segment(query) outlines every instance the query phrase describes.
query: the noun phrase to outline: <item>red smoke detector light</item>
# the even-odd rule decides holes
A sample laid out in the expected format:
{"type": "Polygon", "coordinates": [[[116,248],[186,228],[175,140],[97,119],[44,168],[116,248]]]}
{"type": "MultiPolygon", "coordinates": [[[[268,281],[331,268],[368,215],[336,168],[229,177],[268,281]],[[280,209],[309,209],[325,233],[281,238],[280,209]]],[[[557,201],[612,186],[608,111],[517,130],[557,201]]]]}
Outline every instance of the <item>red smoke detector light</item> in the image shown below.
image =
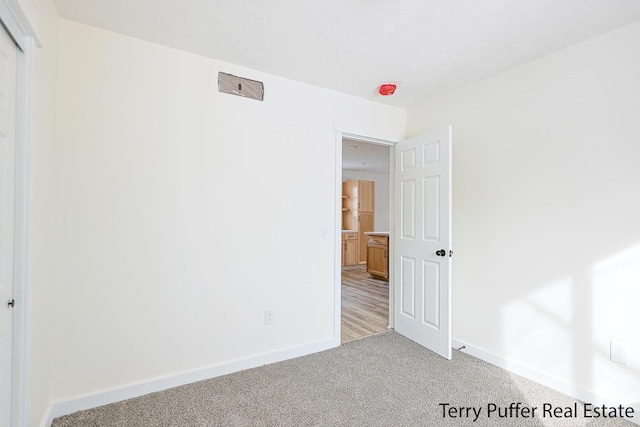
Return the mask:
{"type": "Polygon", "coordinates": [[[385,83],[380,86],[379,91],[380,95],[384,96],[388,96],[393,95],[396,89],[396,84],[390,83],[385,83]]]}

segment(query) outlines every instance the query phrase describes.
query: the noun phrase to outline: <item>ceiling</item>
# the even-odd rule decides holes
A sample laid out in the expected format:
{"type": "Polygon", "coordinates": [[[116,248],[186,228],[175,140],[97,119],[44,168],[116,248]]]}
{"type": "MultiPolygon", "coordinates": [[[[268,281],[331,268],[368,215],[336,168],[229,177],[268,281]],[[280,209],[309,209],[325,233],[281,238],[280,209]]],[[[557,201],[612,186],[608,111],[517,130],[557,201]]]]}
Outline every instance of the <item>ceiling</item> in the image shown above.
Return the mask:
{"type": "Polygon", "coordinates": [[[351,140],[344,138],[343,141],[342,169],[346,170],[368,172],[385,174],[389,174],[390,168],[390,147],[387,145],[382,145],[351,140]]]}
{"type": "Polygon", "coordinates": [[[233,0],[54,0],[61,17],[152,42],[375,101],[404,108],[410,108],[426,98],[449,92],[487,77],[640,19],[640,0],[301,0],[271,0],[267,1],[233,0]],[[377,87],[384,82],[397,82],[398,89],[393,97],[383,97],[377,94],[377,87]]]}

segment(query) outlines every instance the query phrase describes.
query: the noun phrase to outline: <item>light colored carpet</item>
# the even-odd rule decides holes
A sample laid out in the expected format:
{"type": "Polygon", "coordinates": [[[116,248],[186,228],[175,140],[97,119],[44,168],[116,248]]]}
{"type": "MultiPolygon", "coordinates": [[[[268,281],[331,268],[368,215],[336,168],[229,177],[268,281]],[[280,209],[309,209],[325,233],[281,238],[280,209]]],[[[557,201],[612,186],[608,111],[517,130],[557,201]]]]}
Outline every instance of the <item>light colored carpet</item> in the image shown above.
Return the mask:
{"type": "Polygon", "coordinates": [[[577,401],[456,350],[451,361],[447,361],[393,331],[344,344],[335,349],[224,376],[61,417],[54,420],[52,427],[98,426],[208,426],[506,426],[634,426],[630,422],[619,419],[551,418],[542,416],[544,403],[559,407],[572,407],[577,401]],[[507,406],[521,401],[525,406],[538,407],[535,418],[498,418],[496,414],[487,417],[487,405],[507,406]],[[479,418],[444,418],[441,403],[482,408],[479,418]]]}

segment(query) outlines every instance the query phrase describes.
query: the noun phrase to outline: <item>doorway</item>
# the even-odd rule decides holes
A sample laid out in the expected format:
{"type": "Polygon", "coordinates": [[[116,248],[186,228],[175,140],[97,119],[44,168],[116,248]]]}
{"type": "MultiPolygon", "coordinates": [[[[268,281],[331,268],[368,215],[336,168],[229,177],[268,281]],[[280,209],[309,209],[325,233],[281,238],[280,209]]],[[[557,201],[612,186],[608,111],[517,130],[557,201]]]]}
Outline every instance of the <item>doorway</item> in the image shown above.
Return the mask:
{"type": "Polygon", "coordinates": [[[389,327],[447,359],[451,359],[452,267],[452,129],[450,125],[410,138],[396,141],[367,137],[357,133],[349,133],[336,129],[336,175],[335,282],[334,339],[337,345],[341,345],[342,308],[341,233],[342,216],[343,146],[351,141],[358,143],[372,143],[390,147],[390,199],[388,243],[389,265],[389,327]]]}
{"type": "Polygon", "coordinates": [[[341,330],[340,338],[342,343],[387,331],[390,323],[389,248],[389,239],[391,220],[391,157],[392,145],[364,141],[358,138],[342,137],[342,190],[342,216],[340,220],[341,264],[340,262],[341,330]]]}

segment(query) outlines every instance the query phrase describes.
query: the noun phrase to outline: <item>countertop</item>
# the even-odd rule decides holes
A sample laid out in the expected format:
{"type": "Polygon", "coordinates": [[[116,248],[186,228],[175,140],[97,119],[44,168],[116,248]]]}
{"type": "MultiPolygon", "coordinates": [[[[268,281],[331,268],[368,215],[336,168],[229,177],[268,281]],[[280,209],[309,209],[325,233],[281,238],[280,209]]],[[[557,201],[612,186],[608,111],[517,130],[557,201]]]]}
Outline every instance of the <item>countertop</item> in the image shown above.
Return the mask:
{"type": "Polygon", "coordinates": [[[342,230],[342,233],[355,233],[358,231],[356,230],[342,230]]]}
{"type": "Polygon", "coordinates": [[[385,236],[389,236],[389,231],[374,231],[372,232],[364,232],[365,235],[374,235],[385,236]]]}

